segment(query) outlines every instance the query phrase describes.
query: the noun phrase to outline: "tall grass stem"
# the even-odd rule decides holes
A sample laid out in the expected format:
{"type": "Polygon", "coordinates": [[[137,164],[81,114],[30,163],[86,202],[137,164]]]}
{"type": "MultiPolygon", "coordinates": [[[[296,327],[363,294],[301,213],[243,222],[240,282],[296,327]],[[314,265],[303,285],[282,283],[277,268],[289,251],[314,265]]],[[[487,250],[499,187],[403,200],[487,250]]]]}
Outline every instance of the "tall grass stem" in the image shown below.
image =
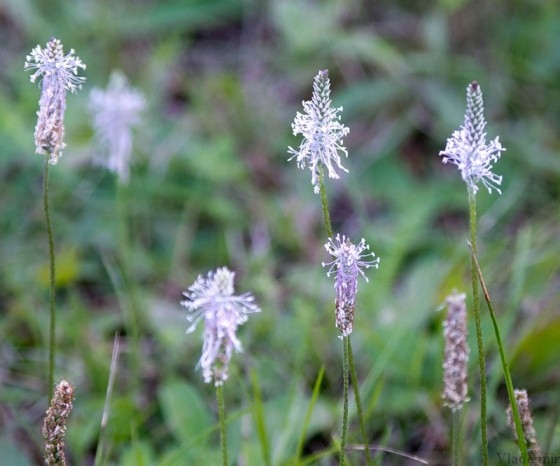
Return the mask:
{"type": "Polygon", "coordinates": [[[250,377],[253,390],[253,415],[259,437],[262,453],[263,466],[271,466],[270,453],[270,447],[266,431],[264,407],[263,406],[262,395],[258,379],[255,370],[251,370],[250,377]]]}
{"type": "Polygon", "coordinates": [[[111,401],[118,364],[119,348],[119,336],[116,332],[114,339],[109,376],[107,385],[106,394],[103,410],[98,441],[94,461],[94,466],[101,466],[104,462],[104,450],[106,438],[106,429],[108,421],[111,401]]]}
{"type": "Polygon", "coordinates": [[[478,282],[475,259],[476,251],[477,223],[476,200],[476,193],[471,189],[469,189],[468,201],[469,205],[470,231],[470,242],[473,253],[471,256],[471,274],[473,297],[473,310],[475,321],[480,378],[480,409],[481,431],[481,444],[483,465],[488,466],[488,450],[487,427],[487,386],[485,357],[480,310],[478,282]]]}
{"type": "Polygon", "coordinates": [[[54,384],[54,372],[56,344],[56,319],[55,304],[56,294],[55,271],[55,261],[54,244],[50,218],[49,203],[48,177],[49,173],[49,155],[45,156],[43,175],[43,203],[48,240],[49,252],[49,288],[50,292],[49,313],[49,332],[48,355],[48,375],[47,379],[48,389],[48,399],[51,400],[53,396],[54,384]]]}
{"type": "Polygon", "coordinates": [[[220,440],[222,460],[222,466],[228,466],[227,443],[226,423],[225,414],[225,407],[223,391],[223,385],[216,385],[216,395],[218,411],[219,422],[220,440]]]}

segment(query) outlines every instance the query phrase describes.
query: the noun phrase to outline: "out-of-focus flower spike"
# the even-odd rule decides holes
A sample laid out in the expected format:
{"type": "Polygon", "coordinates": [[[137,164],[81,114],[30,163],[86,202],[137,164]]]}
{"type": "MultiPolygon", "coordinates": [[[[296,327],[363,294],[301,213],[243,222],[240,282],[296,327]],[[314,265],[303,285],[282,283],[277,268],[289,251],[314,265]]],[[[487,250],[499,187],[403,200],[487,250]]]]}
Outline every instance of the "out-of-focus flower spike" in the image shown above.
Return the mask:
{"type": "Polygon", "coordinates": [[[199,363],[202,368],[204,380],[207,384],[213,380],[216,386],[221,385],[228,377],[230,359],[234,350],[238,352],[242,352],[242,346],[236,335],[237,327],[246,322],[250,313],[260,312],[260,308],[254,303],[254,297],[249,293],[234,296],[234,272],[224,267],[208,273],[206,277],[199,276],[192,286],[184,293],[186,299],[180,303],[188,310],[187,320],[191,323],[186,332],[191,334],[200,320],[204,320],[204,331],[202,355],[199,363]]]}
{"type": "Polygon", "coordinates": [[[97,88],[91,90],[89,102],[89,108],[93,116],[93,125],[99,148],[96,158],[96,162],[117,174],[120,183],[127,183],[129,178],[129,168],[132,149],[132,127],[139,125],[141,121],[140,116],[146,105],[145,99],[141,92],[129,86],[126,76],[119,72],[112,72],[108,86],[105,90],[97,88]]]}

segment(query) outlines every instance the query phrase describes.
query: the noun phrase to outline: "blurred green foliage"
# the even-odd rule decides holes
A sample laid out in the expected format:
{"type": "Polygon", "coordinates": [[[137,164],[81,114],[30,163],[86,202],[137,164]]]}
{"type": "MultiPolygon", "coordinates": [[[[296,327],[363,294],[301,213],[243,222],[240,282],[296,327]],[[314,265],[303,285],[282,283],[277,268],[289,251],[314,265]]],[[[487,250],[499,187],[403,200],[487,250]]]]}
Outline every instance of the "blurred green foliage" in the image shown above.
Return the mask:
{"type": "MultiPolygon", "coordinates": [[[[358,240],[363,236],[381,258],[381,265],[360,288],[353,342],[371,445],[417,455],[437,465],[449,459],[448,412],[441,408],[442,314],[437,311],[452,288],[469,291],[466,189],[454,167],[443,166],[438,155],[450,133],[462,123],[466,84],[477,79],[484,91],[489,138],[498,135],[507,150],[494,170],[504,176],[503,196],[479,193],[480,259],[502,328],[516,386],[529,389],[541,445],[547,455],[558,451],[558,370],[559,344],[560,128],[560,5],[555,2],[443,0],[439,1],[281,0],[274,2],[219,0],[62,1],[6,0],[0,5],[0,218],[0,347],[0,449],[7,464],[24,465],[41,462],[40,422],[46,407],[46,349],[48,318],[48,257],[41,198],[42,159],[34,153],[33,134],[39,91],[22,69],[30,49],[56,35],[88,65],[84,90],[68,97],[65,156],[50,172],[51,211],[57,254],[59,347],[56,375],[75,384],[76,400],[66,444],[72,464],[91,464],[96,451],[115,332],[122,344],[106,435],[104,464],[139,465],[219,464],[213,393],[195,369],[201,348],[200,331],[188,336],[180,293],[201,273],[225,264],[237,272],[237,290],[254,292],[262,309],[240,332],[246,352],[236,356],[225,392],[230,422],[230,456],[241,464],[263,464],[263,452],[253,415],[255,395],[248,373],[255,370],[261,390],[272,464],[290,463],[317,375],[324,364],[326,373],[302,451],[311,464],[334,464],[332,437],[338,437],[341,408],[341,347],[334,324],[332,284],[319,264],[326,259],[319,198],[313,194],[308,174],[287,161],[287,146],[297,144],[289,124],[310,95],[313,76],[321,69],[330,70],[334,106],[344,106],[342,120],[351,130],[347,139],[349,175],[327,185],[334,229],[358,240]],[[118,190],[113,175],[92,164],[95,147],[86,104],[91,87],[105,87],[112,69],[121,69],[149,101],[141,130],[136,132],[131,184],[118,190]],[[131,342],[130,308],[140,312],[140,345],[131,342]]],[[[506,397],[489,320],[484,321],[489,363],[491,457],[517,450],[505,423],[506,397]]],[[[469,411],[464,426],[465,439],[478,438],[476,358],[473,353],[469,411]]],[[[464,441],[466,465],[478,463],[478,442],[464,441]]],[[[408,464],[401,456],[377,453],[378,464],[408,464]]],[[[349,443],[361,442],[353,417],[349,443]]],[[[359,464],[360,452],[349,452],[351,464],[359,464]]],[[[474,328],[469,337],[474,352],[474,328]]]]}

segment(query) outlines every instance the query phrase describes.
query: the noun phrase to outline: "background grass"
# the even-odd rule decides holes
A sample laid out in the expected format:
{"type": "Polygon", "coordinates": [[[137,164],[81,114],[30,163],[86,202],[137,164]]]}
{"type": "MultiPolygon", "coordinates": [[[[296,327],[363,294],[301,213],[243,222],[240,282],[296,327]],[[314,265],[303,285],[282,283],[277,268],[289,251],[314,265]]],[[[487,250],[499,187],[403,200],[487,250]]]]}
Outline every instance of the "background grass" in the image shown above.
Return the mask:
{"type": "MultiPolygon", "coordinates": [[[[236,356],[225,392],[230,421],[230,456],[236,464],[289,464],[321,366],[326,370],[305,438],[304,453],[312,464],[335,464],[331,437],[339,435],[341,406],[341,344],[334,326],[333,285],[319,264],[326,259],[319,197],[313,194],[309,175],[287,161],[287,147],[298,143],[289,126],[303,99],[310,99],[312,80],[319,69],[330,70],[334,105],[344,107],[343,122],[352,129],[346,140],[350,173],[338,182],[326,181],[334,229],[358,241],[363,236],[381,258],[380,270],[371,272],[369,285],[362,281],[352,339],[372,444],[424,457],[433,464],[447,464],[449,457],[449,413],[441,407],[442,312],[436,312],[451,289],[470,290],[466,189],[454,167],[443,165],[438,155],[450,133],[462,123],[467,83],[477,79],[484,91],[489,138],[498,135],[507,150],[494,170],[504,176],[502,197],[479,192],[479,257],[499,318],[516,387],[529,389],[543,453],[558,454],[558,362],[559,356],[560,120],[560,6],[554,2],[441,0],[435,1],[281,0],[274,2],[220,0],[54,1],[7,0],[0,5],[0,269],[0,450],[7,465],[39,464],[42,447],[40,427],[46,406],[46,346],[48,323],[48,255],[41,200],[42,159],[34,153],[33,136],[39,91],[22,69],[30,49],[56,35],[87,64],[85,89],[68,98],[65,156],[50,172],[51,211],[57,252],[58,322],[57,380],[64,376],[76,386],[76,400],[68,431],[67,448],[72,464],[93,464],[115,333],[121,334],[121,351],[107,432],[105,464],[218,464],[219,452],[213,390],[195,369],[201,347],[200,332],[187,336],[181,293],[199,274],[226,264],[237,273],[237,290],[254,292],[263,311],[240,330],[246,353],[236,356]],[[92,86],[105,87],[112,69],[121,69],[149,101],[142,128],[137,134],[130,186],[117,193],[114,176],[91,164],[95,150],[86,102],[92,86]],[[131,344],[131,308],[140,313],[140,345],[131,344]],[[258,433],[258,416],[264,417],[269,451],[258,433]]],[[[507,399],[486,310],[483,306],[489,372],[490,458],[517,451],[504,418],[507,399]]],[[[479,459],[476,359],[473,352],[464,446],[467,465],[479,459]]],[[[378,464],[418,464],[392,454],[377,455],[378,464]]],[[[348,443],[360,443],[354,417],[348,443]]],[[[360,454],[349,452],[351,464],[360,464],[360,454]]],[[[474,326],[468,336],[474,352],[474,326]]]]}

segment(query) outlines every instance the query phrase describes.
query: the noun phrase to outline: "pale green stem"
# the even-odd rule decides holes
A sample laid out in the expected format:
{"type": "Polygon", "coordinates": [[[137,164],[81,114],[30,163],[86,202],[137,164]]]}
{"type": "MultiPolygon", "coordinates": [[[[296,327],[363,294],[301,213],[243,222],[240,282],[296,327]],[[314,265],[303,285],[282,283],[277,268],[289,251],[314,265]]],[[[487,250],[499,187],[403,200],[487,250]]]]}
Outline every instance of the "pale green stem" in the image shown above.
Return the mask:
{"type": "MultiPolygon", "coordinates": [[[[473,297],[473,312],[474,312],[480,375],[480,408],[481,430],[481,441],[483,465],[488,466],[488,451],[487,428],[487,389],[486,368],[481,318],[480,315],[479,296],[478,281],[475,261],[474,256],[471,256],[471,273],[473,297]]],[[[470,188],[468,197],[469,205],[470,229],[470,241],[473,254],[476,254],[477,219],[476,206],[476,194],[470,188]]]]}
{"type": "Polygon", "coordinates": [[[490,298],[488,291],[485,284],[475,251],[471,248],[472,257],[477,275],[480,281],[492,321],[499,352],[502,365],[509,399],[512,410],[518,441],[520,452],[523,459],[523,465],[528,466],[529,462],[529,458],[518,407],[514,392],[514,388],[510,371],[505,355],[497,321],[490,298]]]}
{"type": "Polygon", "coordinates": [[[49,277],[50,299],[50,305],[49,344],[48,367],[48,400],[52,400],[54,387],[54,376],[55,356],[56,344],[55,342],[56,336],[55,332],[56,328],[55,297],[56,293],[55,276],[55,261],[54,244],[49,211],[48,188],[49,153],[45,157],[43,176],[43,202],[49,249],[49,277]]]}
{"type": "Polygon", "coordinates": [[[228,466],[227,447],[226,423],[225,416],[225,407],[223,391],[223,385],[216,385],[216,394],[218,410],[219,423],[220,439],[222,459],[222,466],[228,466]]]}

